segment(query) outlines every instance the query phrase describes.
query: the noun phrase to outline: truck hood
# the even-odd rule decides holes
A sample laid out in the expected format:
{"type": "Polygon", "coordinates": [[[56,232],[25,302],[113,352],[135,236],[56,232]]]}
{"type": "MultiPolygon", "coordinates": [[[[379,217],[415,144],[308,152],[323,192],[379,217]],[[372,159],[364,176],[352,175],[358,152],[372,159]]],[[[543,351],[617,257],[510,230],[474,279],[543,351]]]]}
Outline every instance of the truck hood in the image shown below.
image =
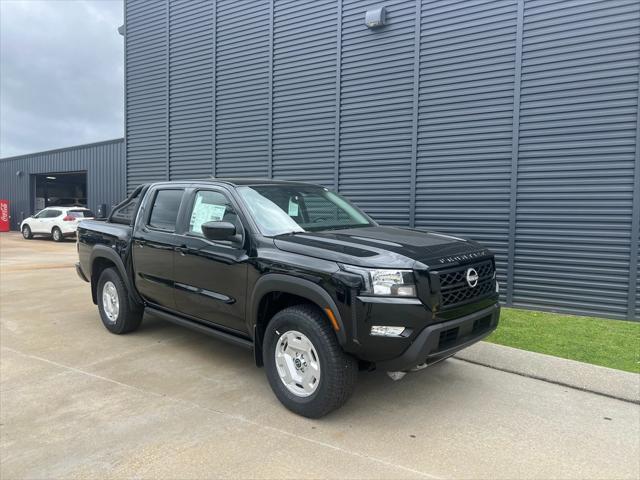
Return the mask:
{"type": "Polygon", "coordinates": [[[338,230],[330,230],[319,232],[306,232],[286,234],[274,238],[275,247],[284,251],[357,266],[377,268],[422,268],[447,266],[468,262],[473,259],[492,255],[488,250],[475,242],[434,232],[405,228],[378,226],[338,230]]]}

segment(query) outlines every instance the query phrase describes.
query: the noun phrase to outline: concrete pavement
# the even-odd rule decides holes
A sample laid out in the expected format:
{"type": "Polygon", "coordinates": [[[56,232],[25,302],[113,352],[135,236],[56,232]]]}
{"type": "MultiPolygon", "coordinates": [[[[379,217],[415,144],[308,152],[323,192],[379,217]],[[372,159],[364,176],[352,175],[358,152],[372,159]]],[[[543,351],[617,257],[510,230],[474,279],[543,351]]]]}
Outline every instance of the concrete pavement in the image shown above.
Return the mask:
{"type": "Polygon", "coordinates": [[[485,342],[480,342],[456,354],[457,358],[480,365],[486,366],[500,370],[550,382],[623,400],[640,404],[640,375],[638,374],[560,358],[552,356],[485,342]]]}
{"type": "Polygon", "coordinates": [[[0,478],[7,478],[370,478],[638,478],[640,474],[640,406],[633,404],[453,359],[392,383],[383,372],[361,373],[355,395],[345,407],[324,419],[313,421],[288,413],[271,393],[262,369],[255,368],[250,352],[149,317],[138,332],[123,336],[111,335],[102,327],[87,284],[78,279],[72,266],[76,256],[73,242],[58,244],[45,240],[24,241],[16,234],[0,234],[0,478]]]}

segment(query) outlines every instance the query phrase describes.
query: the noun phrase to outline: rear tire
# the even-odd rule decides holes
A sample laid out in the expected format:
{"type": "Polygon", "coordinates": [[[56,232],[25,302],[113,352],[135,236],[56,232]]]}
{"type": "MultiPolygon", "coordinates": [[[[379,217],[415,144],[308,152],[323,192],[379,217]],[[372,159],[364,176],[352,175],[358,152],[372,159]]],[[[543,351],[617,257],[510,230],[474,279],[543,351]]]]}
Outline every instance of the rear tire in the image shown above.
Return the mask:
{"type": "Polygon", "coordinates": [[[56,242],[61,242],[64,240],[64,236],[61,231],[60,228],[56,227],[55,226],[52,230],[52,239],[56,242]]]}
{"type": "Polygon", "coordinates": [[[143,311],[131,308],[126,288],[118,272],[113,268],[106,268],[101,274],[98,282],[97,299],[99,311],[103,324],[111,333],[118,334],[124,334],[136,330],[140,325],[143,315],[143,311]]]}
{"type": "Polygon", "coordinates": [[[22,232],[23,238],[28,240],[33,238],[33,235],[29,225],[24,225],[22,228],[22,232]]]}
{"type": "Polygon", "coordinates": [[[317,307],[310,305],[298,305],[279,311],[267,325],[264,340],[263,360],[270,385],[276,396],[284,406],[293,412],[308,418],[319,418],[340,407],[348,400],[354,389],[358,372],[357,360],[343,351],[338,342],[335,333],[324,315],[317,307]]]}

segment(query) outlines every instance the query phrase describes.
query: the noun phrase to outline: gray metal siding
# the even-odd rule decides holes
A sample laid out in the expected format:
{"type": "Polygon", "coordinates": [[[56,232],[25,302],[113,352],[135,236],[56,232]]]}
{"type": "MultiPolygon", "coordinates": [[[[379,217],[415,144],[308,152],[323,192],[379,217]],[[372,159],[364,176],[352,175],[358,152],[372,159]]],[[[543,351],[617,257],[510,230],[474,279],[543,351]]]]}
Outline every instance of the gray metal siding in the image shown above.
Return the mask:
{"type": "Polygon", "coordinates": [[[124,139],[118,139],[109,141],[3,159],[0,160],[0,198],[10,200],[11,228],[17,229],[21,220],[32,214],[32,202],[31,175],[42,173],[57,173],[87,171],[87,197],[88,207],[95,211],[98,205],[104,203],[109,207],[124,199],[125,195],[124,152],[124,139]],[[19,176],[15,175],[18,171],[23,173],[19,176]]]}
{"type": "Polygon", "coordinates": [[[337,23],[337,10],[335,1],[331,0],[314,2],[312,6],[298,0],[276,2],[274,10],[273,89],[273,144],[272,149],[274,178],[311,181],[330,186],[334,184],[334,167],[336,99],[337,23]]]}
{"type": "Polygon", "coordinates": [[[213,50],[212,46],[213,4],[209,1],[180,0],[170,3],[169,48],[169,173],[170,179],[201,178],[212,174],[213,124],[212,120],[213,102],[212,94],[213,90],[213,50]]]}
{"type": "Polygon", "coordinates": [[[388,12],[388,25],[378,31],[362,28],[365,11],[377,3],[369,1],[344,2],[342,13],[342,29],[340,129],[339,190],[382,224],[405,225],[409,224],[409,211],[410,169],[412,150],[413,94],[415,2],[399,1],[384,2],[388,12]]]}
{"type": "Polygon", "coordinates": [[[600,1],[502,0],[392,0],[385,2],[355,0],[163,1],[126,0],[128,188],[147,180],[205,176],[264,176],[312,181],[339,189],[383,224],[408,225],[476,239],[495,250],[503,302],[520,306],[634,319],[639,308],[634,230],[633,211],[640,215],[638,183],[638,88],[640,44],[640,4],[635,0],[600,1]],[[381,5],[387,7],[387,26],[371,30],[363,24],[366,9],[381,5]]]}
{"type": "Polygon", "coordinates": [[[518,184],[514,293],[514,305],[530,307],[550,307],[559,310],[624,318],[627,314],[632,204],[633,200],[639,65],[639,8],[636,0],[572,3],[526,2],[523,43],[518,184]]]}
{"type": "Polygon", "coordinates": [[[270,6],[267,0],[219,0],[217,4],[216,49],[216,153],[215,175],[220,176],[268,176],[269,84],[269,58],[270,6]]]}
{"type": "MultiPolygon", "coordinates": [[[[635,291],[635,317],[631,311],[629,313],[629,317],[636,320],[640,320],[640,260],[640,256],[636,250],[636,263],[635,282],[636,286],[635,291]]],[[[640,228],[636,233],[636,237],[637,241],[636,245],[640,245],[640,228]]],[[[633,295],[633,290],[631,290],[629,295],[633,295]]],[[[636,178],[640,178],[639,174],[636,178]]]]}
{"type": "Polygon", "coordinates": [[[127,40],[125,44],[125,93],[126,97],[125,132],[127,167],[127,187],[129,191],[144,182],[164,180],[168,178],[168,78],[167,3],[163,1],[127,0],[125,4],[125,36],[127,40]]]}
{"type": "Polygon", "coordinates": [[[491,248],[496,254],[498,281],[505,287],[509,228],[510,192],[516,26],[517,1],[501,1],[485,2],[424,2],[422,9],[418,138],[418,153],[416,189],[416,226],[433,229],[478,240],[491,248]]]}
{"type": "MultiPolygon", "coordinates": [[[[635,318],[630,310],[629,317],[636,320],[640,320],[640,255],[637,249],[636,252],[636,261],[635,282],[636,286],[635,293],[635,318]]],[[[636,240],[637,238],[636,248],[640,250],[640,228],[636,233],[636,240]]],[[[633,295],[633,290],[631,290],[629,295],[633,295]]],[[[640,174],[635,177],[640,179],[640,174]]]]}

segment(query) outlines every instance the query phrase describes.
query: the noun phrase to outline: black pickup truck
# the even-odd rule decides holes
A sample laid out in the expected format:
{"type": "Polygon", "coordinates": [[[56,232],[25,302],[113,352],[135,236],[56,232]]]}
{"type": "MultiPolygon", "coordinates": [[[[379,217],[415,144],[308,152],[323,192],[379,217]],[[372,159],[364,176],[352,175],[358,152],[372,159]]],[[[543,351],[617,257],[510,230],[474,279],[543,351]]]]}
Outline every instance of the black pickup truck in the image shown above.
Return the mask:
{"type": "Polygon", "coordinates": [[[359,369],[381,368],[400,378],[404,372],[431,365],[480,340],[496,328],[499,317],[498,290],[493,253],[474,242],[438,233],[379,225],[342,196],[324,187],[304,183],[254,179],[207,180],[157,183],[140,186],[103,221],[82,221],[78,229],[78,276],[91,283],[91,292],[105,328],[118,335],[138,329],[144,312],[254,350],[256,365],[264,366],[274,395],[289,409],[306,417],[320,417],[341,406],[352,393],[359,369]]]}

